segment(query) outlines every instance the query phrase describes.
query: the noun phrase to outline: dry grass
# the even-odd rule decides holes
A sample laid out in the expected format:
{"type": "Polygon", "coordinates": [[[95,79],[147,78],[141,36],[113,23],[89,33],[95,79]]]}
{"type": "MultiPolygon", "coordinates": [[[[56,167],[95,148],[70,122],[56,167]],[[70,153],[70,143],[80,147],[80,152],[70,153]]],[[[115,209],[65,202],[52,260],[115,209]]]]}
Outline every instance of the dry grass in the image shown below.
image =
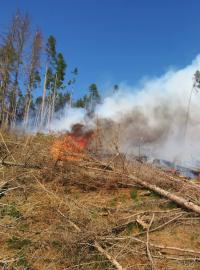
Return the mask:
{"type": "Polygon", "coordinates": [[[130,187],[121,183],[128,183],[125,173],[129,172],[145,180],[182,195],[190,197],[192,201],[199,203],[199,191],[198,187],[145,164],[141,165],[137,162],[130,163],[119,157],[115,158],[111,157],[103,160],[104,164],[88,154],[88,161],[63,161],[55,162],[49,153],[55,137],[40,134],[33,136],[10,134],[2,134],[4,139],[1,143],[1,158],[5,161],[0,168],[0,184],[1,188],[0,209],[0,265],[1,269],[48,269],[52,270],[67,269],[87,269],[91,270],[116,269],[95,247],[94,242],[98,242],[108,254],[115,258],[124,269],[134,269],[146,270],[152,267],[146,252],[146,229],[140,224],[149,224],[154,212],[154,219],[149,232],[149,246],[155,269],[200,270],[200,255],[199,251],[200,243],[200,217],[194,213],[188,212],[166,199],[161,197],[138,186],[130,187]],[[116,174],[110,170],[111,166],[116,168],[125,174],[116,174]],[[165,249],[157,246],[175,247],[186,250],[165,249]],[[188,252],[190,248],[198,253],[188,252]],[[21,166],[8,165],[6,162],[10,163],[21,166]]]}

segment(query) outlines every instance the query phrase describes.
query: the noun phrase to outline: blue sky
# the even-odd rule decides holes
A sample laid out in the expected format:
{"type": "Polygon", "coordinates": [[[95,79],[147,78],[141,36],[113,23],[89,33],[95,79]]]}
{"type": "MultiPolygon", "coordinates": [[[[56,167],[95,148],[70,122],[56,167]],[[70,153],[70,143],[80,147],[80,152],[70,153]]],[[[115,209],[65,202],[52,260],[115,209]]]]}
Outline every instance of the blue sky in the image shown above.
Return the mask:
{"type": "Polygon", "coordinates": [[[199,22],[200,0],[170,0],[166,1],[162,0],[56,0],[0,0],[0,32],[4,30],[16,8],[26,11],[30,14],[33,25],[40,26],[45,37],[51,34],[55,36],[57,40],[58,50],[63,52],[70,69],[77,66],[79,70],[79,75],[76,88],[77,93],[82,94],[87,91],[89,83],[96,82],[101,90],[106,83],[114,84],[122,82],[126,82],[131,85],[136,84],[143,76],[158,76],[166,71],[169,67],[182,67],[190,63],[193,59],[200,51],[200,24],[199,22]]]}

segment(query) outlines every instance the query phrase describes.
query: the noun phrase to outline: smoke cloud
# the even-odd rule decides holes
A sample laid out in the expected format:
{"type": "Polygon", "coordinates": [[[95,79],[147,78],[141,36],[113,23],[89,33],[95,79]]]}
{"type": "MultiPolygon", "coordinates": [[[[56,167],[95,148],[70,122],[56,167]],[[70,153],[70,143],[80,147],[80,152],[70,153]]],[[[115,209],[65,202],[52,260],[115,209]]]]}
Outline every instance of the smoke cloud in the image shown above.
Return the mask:
{"type": "MultiPolygon", "coordinates": [[[[200,145],[199,141],[200,133],[200,93],[193,90],[189,115],[189,119],[186,131],[186,119],[188,108],[188,104],[191,91],[193,84],[193,79],[195,71],[200,69],[200,56],[197,56],[192,63],[184,68],[177,70],[170,70],[160,77],[146,80],[140,87],[131,87],[122,83],[119,88],[119,92],[105,98],[102,104],[97,107],[96,112],[98,119],[103,119],[107,121],[107,126],[110,121],[120,127],[120,140],[119,138],[120,151],[137,154],[139,152],[153,158],[161,158],[182,163],[190,162],[193,165],[197,165],[197,161],[200,160],[200,145]]],[[[70,127],[74,123],[80,122],[86,124],[85,121],[84,111],[77,110],[73,110],[59,120],[55,121],[52,125],[52,129],[57,130],[63,130],[70,127]]]]}
{"type": "Polygon", "coordinates": [[[84,124],[85,124],[85,110],[80,108],[81,109],[76,108],[72,108],[68,106],[66,106],[56,117],[51,123],[49,129],[53,131],[70,131],[72,126],[77,123],[84,124]]]}

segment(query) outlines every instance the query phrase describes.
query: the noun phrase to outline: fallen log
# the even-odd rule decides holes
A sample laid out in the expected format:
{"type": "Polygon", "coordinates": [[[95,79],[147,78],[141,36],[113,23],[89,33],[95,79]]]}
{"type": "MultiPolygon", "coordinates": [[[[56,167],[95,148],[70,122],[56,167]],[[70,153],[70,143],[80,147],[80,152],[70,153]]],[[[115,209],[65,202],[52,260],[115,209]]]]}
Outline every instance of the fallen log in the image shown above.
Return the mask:
{"type": "MultiPolygon", "coordinates": [[[[197,213],[200,214],[200,206],[197,205],[193,203],[189,200],[184,199],[184,198],[165,190],[155,185],[153,185],[147,182],[137,178],[134,176],[130,175],[126,176],[135,183],[139,184],[139,185],[144,187],[160,195],[169,199],[182,207],[197,213]]],[[[127,184],[130,186],[135,186],[132,184],[127,184]]]]}
{"type": "MultiPolygon", "coordinates": [[[[174,194],[169,191],[163,189],[155,185],[153,185],[134,176],[121,173],[117,171],[110,171],[108,170],[107,172],[111,173],[116,175],[125,177],[131,180],[135,183],[136,184],[131,183],[130,182],[126,183],[123,183],[130,187],[135,187],[135,184],[139,185],[160,195],[174,202],[178,205],[184,208],[197,213],[200,214],[200,206],[193,203],[189,200],[183,198],[174,194]]],[[[79,167],[83,167],[88,169],[100,171],[104,172],[106,171],[102,169],[89,166],[80,166],[79,164],[79,167]]]]}

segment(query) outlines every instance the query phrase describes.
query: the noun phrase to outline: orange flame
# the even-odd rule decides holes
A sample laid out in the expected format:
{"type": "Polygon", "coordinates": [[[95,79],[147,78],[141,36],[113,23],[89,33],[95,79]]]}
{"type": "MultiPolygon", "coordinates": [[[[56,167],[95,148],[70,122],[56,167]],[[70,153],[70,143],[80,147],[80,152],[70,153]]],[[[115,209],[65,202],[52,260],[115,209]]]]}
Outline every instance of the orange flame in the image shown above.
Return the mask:
{"type": "Polygon", "coordinates": [[[57,160],[72,160],[79,161],[85,159],[86,155],[83,150],[87,147],[90,140],[93,132],[87,132],[83,133],[82,130],[82,126],[77,124],[72,129],[72,133],[70,133],[55,140],[53,144],[51,149],[51,153],[54,159],[57,160]]]}

